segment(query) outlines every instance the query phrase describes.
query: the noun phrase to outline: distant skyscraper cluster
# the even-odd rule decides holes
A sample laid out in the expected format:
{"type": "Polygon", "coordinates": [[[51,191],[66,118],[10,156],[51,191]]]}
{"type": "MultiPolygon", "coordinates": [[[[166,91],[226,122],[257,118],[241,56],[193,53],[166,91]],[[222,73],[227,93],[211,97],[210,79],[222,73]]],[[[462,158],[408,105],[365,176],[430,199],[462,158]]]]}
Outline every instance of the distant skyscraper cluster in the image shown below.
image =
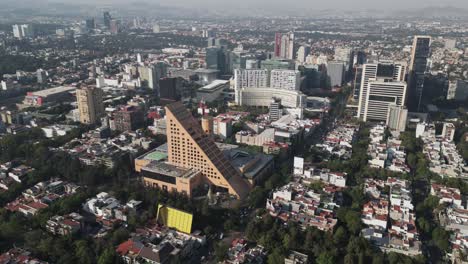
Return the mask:
{"type": "Polygon", "coordinates": [[[290,60],[294,59],[294,33],[290,32],[288,33],[276,33],[275,38],[275,47],[274,54],[275,52],[275,57],[280,58],[286,59],[290,59],[290,60]]]}
{"type": "Polygon", "coordinates": [[[12,26],[13,28],[13,34],[15,38],[21,39],[34,37],[34,31],[31,25],[27,24],[24,24],[20,25],[16,24],[12,26]]]}

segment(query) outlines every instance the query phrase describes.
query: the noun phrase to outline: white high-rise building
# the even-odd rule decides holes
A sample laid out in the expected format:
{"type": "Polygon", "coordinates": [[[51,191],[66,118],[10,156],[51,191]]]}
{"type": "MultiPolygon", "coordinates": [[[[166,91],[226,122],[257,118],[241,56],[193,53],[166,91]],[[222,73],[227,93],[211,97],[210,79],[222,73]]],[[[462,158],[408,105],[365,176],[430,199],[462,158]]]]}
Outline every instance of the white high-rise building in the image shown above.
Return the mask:
{"type": "Polygon", "coordinates": [[[288,90],[292,90],[296,91],[300,89],[300,73],[299,71],[289,70],[272,70],[270,76],[271,74],[270,83],[270,87],[274,89],[288,90]]]}
{"type": "Polygon", "coordinates": [[[297,61],[301,63],[305,63],[306,61],[307,56],[310,54],[310,47],[308,46],[300,46],[297,52],[297,61]]]}
{"type": "MultiPolygon", "coordinates": [[[[404,82],[407,67],[406,63],[401,62],[395,63],[391,61],[380,61],[382,62],[364,64],[363,66],[359,99],[358,112],[357,117],[365,120],[365,114],[368,108],[367,105],[369,98],[369,91],[370,83],[375,82],[404,82]]],[[[401,105],[404,105],[406,98],[406,96],[403,101],[401,105]]],[[[374,92],[376,91],[376,87],[374,84],[374,92]]],[[[382,121],[386,121],[386,118],[382,120],[382,121]]],[[[406,86],[405,89],[406,92],[406,86]]]]}
{"type": "Polygon", "coordinates": [[[238,90],[244,88],[263,88],[268,87],[268,70],[251,70],[235,69],[234,72],[234,86],[235,90],[238,90]]]}
{"type": "Polygon", "coordinates": [[[290,59],[294,59],[294,33],[290,32],[288,33],[276,33],[275,38],[275,56],[279,58],[290,59]]]}
{"type": "Polygon", "coordinates": [[[27,24],[24,24],[20,25],[16,24],[12,26],[13,28],[13,33],[14,37],[20,39],[33,37],[33,30],[31,25],[27,24]]]}

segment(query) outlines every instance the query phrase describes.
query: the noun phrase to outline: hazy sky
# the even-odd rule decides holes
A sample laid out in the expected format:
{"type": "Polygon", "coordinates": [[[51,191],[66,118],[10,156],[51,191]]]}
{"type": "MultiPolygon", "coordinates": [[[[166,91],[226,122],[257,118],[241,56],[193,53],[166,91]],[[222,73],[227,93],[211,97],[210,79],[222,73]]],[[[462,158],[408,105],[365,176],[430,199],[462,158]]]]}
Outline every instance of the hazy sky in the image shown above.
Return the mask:
{"type": "Polygon", "coordinates": [[[377,9],[382,8],[401,9],[432,6],[449,6],[461,8],[468,8],[468,0],[49,0],[47,1],[74,3],[80,2],[85,3],[100,3],[104,4],[140,2],[157,3],[167,6],[198,7],[214,7],[218,9],[224,7],[234,8],[238,7],[243,9],[247,7],[254,7],[259,8],[263,6],[268,9],[300,9],[304,8],[311,9],[326,9],[330,8],[337,9],[350,9],[354,10],[365,9],[377,9]]]}

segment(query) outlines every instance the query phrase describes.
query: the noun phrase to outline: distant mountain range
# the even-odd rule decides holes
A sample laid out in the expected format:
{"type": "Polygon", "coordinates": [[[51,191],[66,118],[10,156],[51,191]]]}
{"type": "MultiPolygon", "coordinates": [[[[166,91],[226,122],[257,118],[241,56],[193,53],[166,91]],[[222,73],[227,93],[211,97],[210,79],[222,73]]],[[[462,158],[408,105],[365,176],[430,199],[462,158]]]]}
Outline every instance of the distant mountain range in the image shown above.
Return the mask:
{"type": "Polygon", "coordinates": [[[109,4],[104,3],[98,4],[88,2],[84,2],[61,3],[56,0],[16,0],[3,2],[0,14],[3,20],[16,20],[20,21],[32,16],[67,17],[67,16],[80,17],[86,17],[91,16],[100,17],[103,10],[109,10],[115,12],[118,17],[135,16],[162,17],[187,17],[194,18],[201,17],[246,16],[295,16],[315,18],[334,18],[338,17],[349,18],[357,17],[361,18],[365,17],[374,18],[427,18],[431,19],[452,18],[463,18],[468,20],[468,9],[458,8],[450,6],[436,7],[428,7],[415,9],[395,10],[384,9],[374,10],[349,10],[329,9],[323,10],[303,8],[298,10],[294,5],[288,9],[277,10],[276,7],[265,7],[261,9],[248,7],[242,8],[228,8],[230,7],[208,9],[208,6],[201,6],[197,8],[190,8],[165,6],[140,0],[132,1],[120,1],[109,4]]]}

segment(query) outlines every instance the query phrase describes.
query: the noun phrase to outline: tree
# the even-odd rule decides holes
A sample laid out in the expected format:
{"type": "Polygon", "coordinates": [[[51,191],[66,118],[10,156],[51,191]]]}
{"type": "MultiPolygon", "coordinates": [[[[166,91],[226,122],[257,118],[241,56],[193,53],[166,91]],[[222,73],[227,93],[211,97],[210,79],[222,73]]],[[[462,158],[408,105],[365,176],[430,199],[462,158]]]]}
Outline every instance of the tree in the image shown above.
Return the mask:
{"type": "Polygon", "coordinates": [[[119,261],[116,254],[114,249],[111,247],[107,247],[99,257],[97,263],[100,264],[110,264],[119,263],[119,261]]]}
{"type": "Polygon", "coordinates": [[[267,262],[269,264],[283,264],[285,256],[281,254],[280,250],[278,249],[274,249],[271,254],[268,255],[267,262]]]}
{"type": "Polygon", "coordinates": [[[324,252],[322,252],[317,259],[317,264],[334,264],[336,263],[335,258],[330,252],[326,251],[324,252]]]}
{"type": "Polygon", "coordinates": [[[335,232],[333,237],[335,244],[340,245],[344,244],[348,239],[348,236],[346,230],[341,225],[335,232]]]}
{"type": "Polygon", "coordinates": [[[79,263],[87,264],[91,264],[95,262],[94,257],[92,254],[93,250],[88,246],[88,242],[85,240],[79,240],[74,243],[75,249],[75,255],[79,261],[79,263]]]}
{"type": "Polygon", "coordinates": [[[265,206],[265,191],[262,187],[258,186],[251,191],[248,197],[247,201],[250,207],[256,208],[260,208],[265,206]]]}
{"type": "Polygon", "coordinates": [[[441,251],[446,252],[449,248],[449,235],[447,231],[440,227],[438,227],[434,229],[432,233],[432,238],[434,243],[441,251]]]}
{"type": "Polygon", "coordinates": [[[215,251],[214,253],[217,261],[219,262],[224,260],[227,254],[229,248],[227,244],[225,244],[222,241],[215,245],[215,251]]]}

